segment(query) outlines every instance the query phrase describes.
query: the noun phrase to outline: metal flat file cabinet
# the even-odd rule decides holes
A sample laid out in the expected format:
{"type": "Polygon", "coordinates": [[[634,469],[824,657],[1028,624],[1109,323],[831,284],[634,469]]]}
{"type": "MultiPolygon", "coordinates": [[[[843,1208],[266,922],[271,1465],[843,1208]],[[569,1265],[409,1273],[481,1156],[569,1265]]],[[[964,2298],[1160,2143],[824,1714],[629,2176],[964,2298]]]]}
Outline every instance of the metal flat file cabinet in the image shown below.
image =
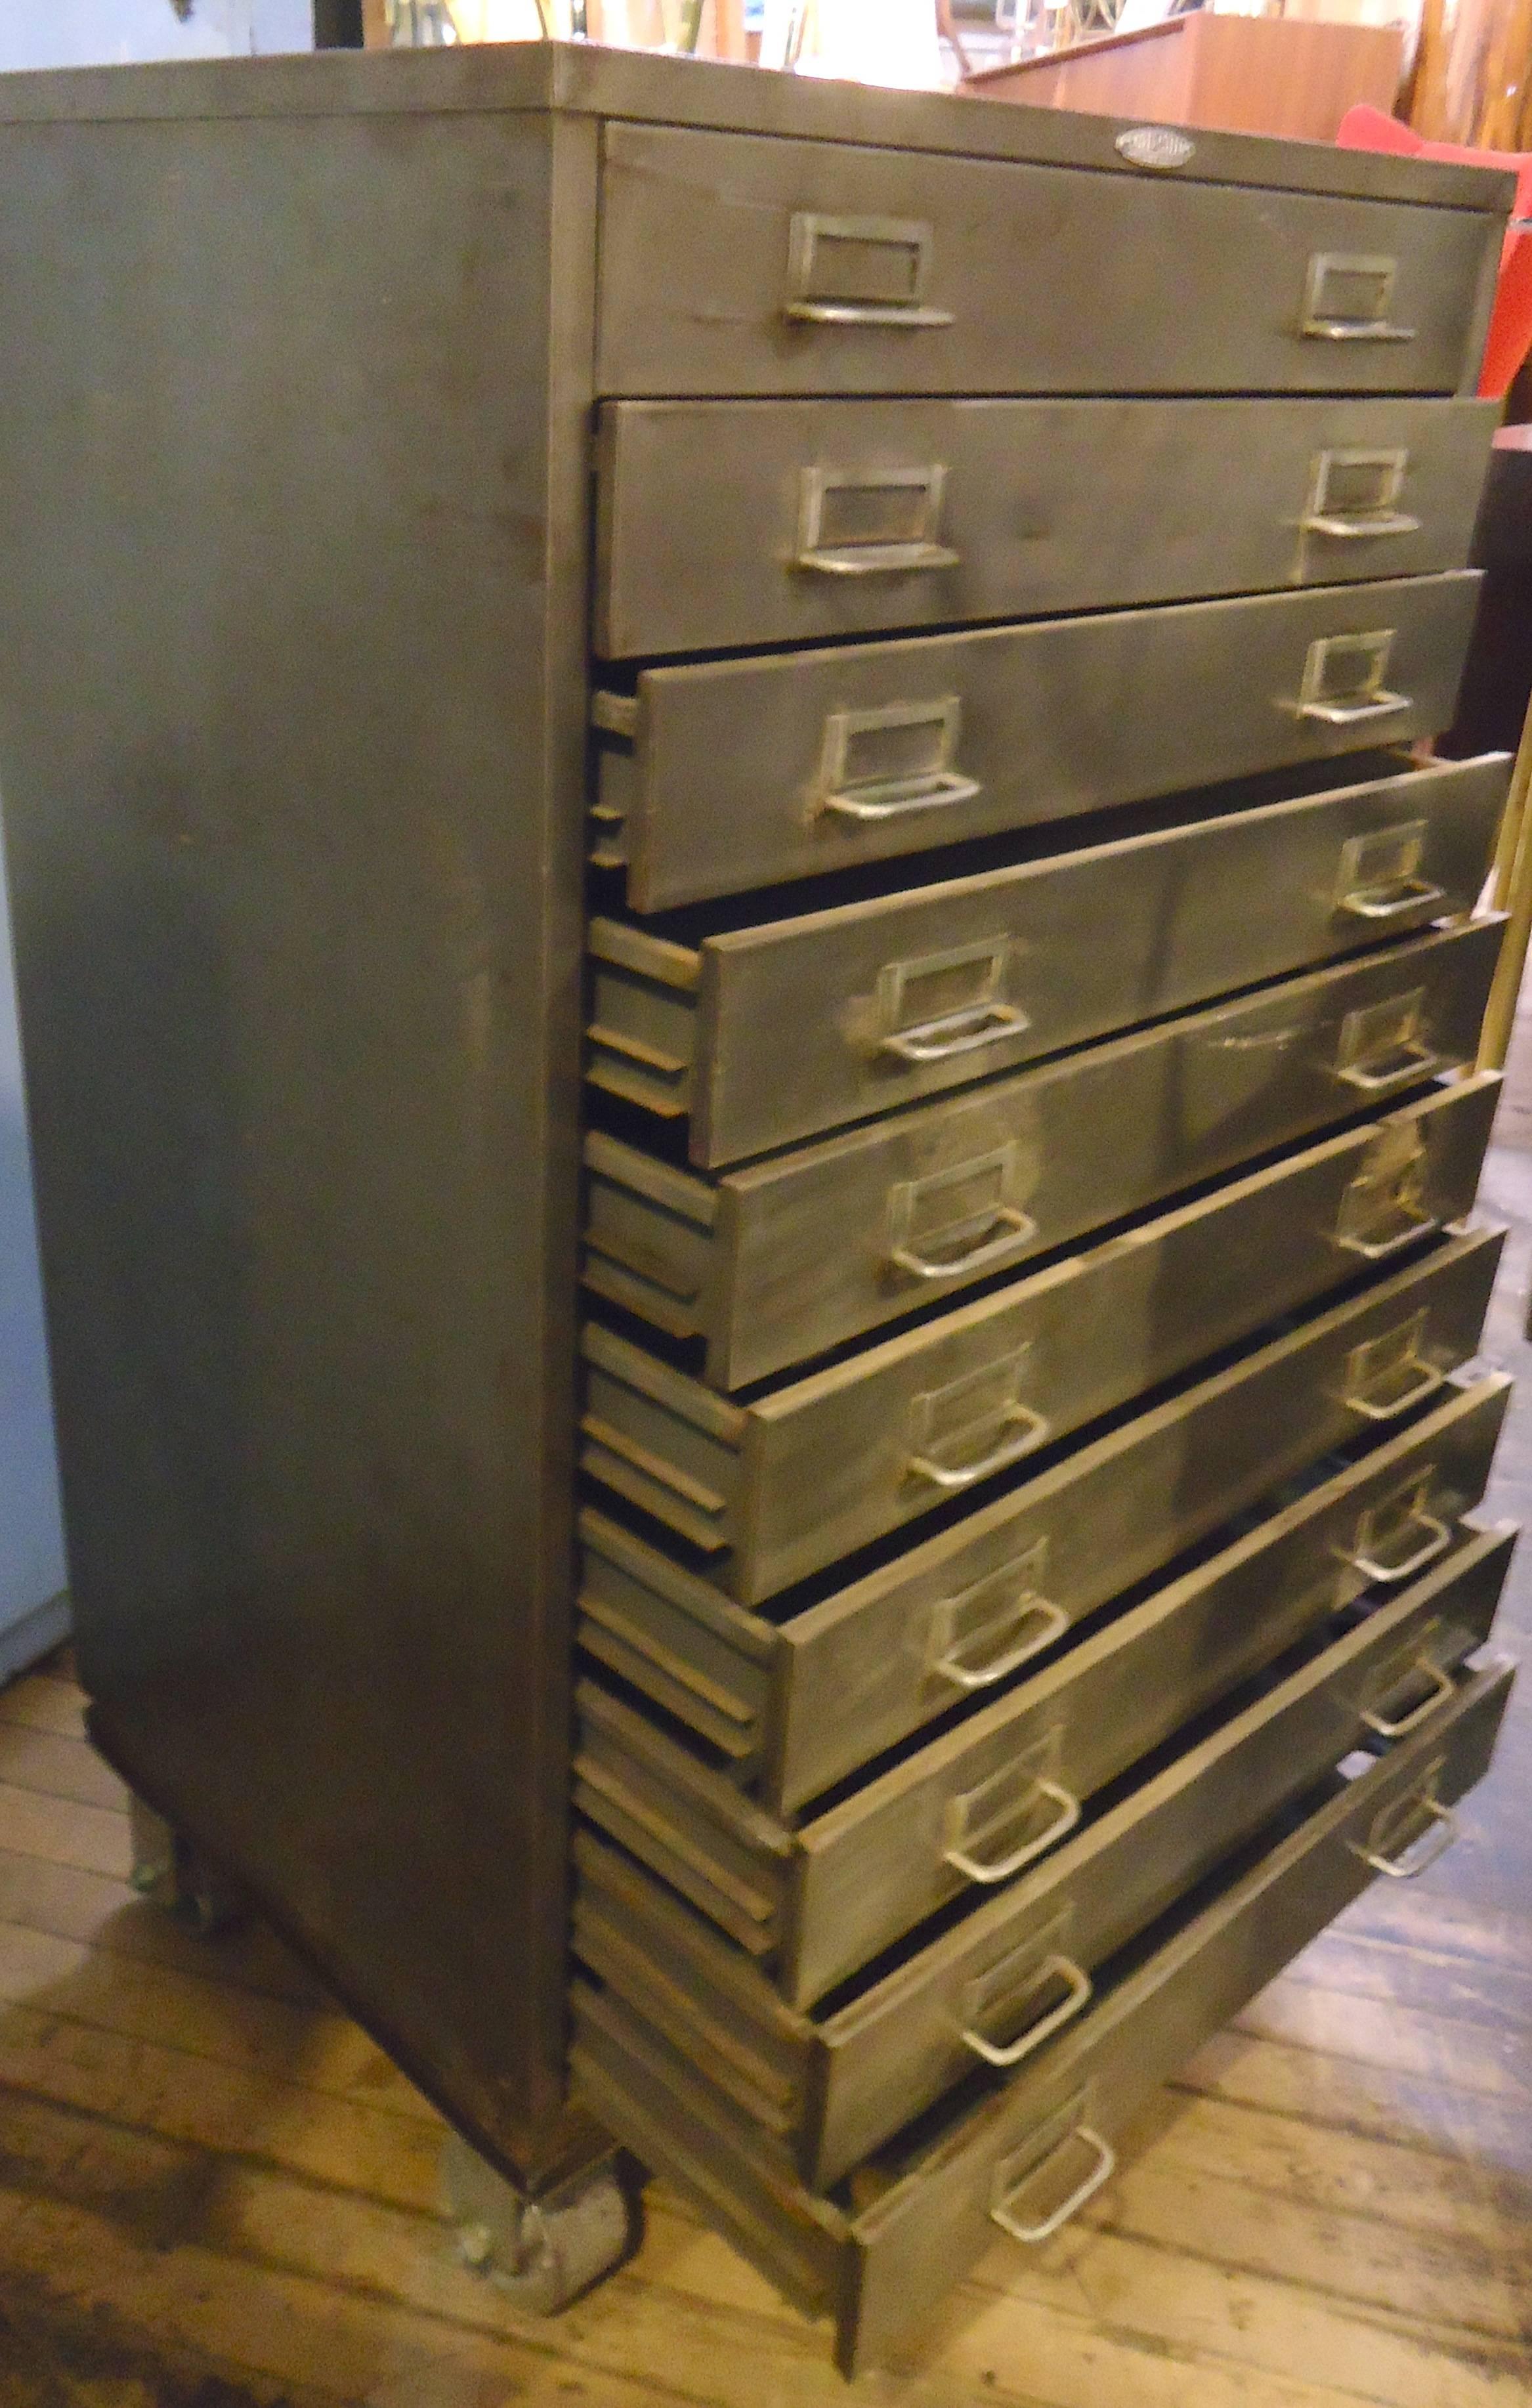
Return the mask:
{"type": "Polygon", "coordinates": [[[1507,1384],[1475,1362],[1500,1242],[1473,1209],[1497,1086],[1473,1064],[1500,927],[1479,905],[1508,780],[1503,758],[1436,763],[1475,609],[1468,545],[1494,414],[1473,396],[1511,179],[1402,159],[1199,134],[1181,156],[1108,122],[551,45],[8,78],[0,83],[0,763],[73,1595],[93,1737],[142,1802],[146,1869],[205,1907],[248,1895],[445,2112],[455,2211],[523,2298],[555,2306],[621,2250],[634,2161],[675,2184],[792,2298],[834,2315],[844,2369],[874,2363],[988,2244],[1033,2248],[1105,2184],[1141,2098],[1368,1882],[1423,1870],[1489,1761],[1511,1672],[1487,1645],[1514,1535],[1481,1513],[1507,1384]]]}

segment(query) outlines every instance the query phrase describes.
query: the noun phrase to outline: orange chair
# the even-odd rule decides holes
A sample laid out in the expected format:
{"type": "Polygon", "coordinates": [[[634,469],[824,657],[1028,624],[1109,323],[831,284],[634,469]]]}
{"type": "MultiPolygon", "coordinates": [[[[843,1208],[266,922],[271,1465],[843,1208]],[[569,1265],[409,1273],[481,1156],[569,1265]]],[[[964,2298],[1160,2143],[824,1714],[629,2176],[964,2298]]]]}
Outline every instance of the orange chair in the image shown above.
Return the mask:
{"type": "Polygon", "coordinates": [[[1532,348],[1532,154],[1495,151],[1426,140],[1410,128],[1368,104],[1352,107],[1340,122],[1336,137],[1338,146],[1418,155],[1428,159],[1503,168],[1518,175],[1515,212],[1507,232],[1479,388],[1480,394],[1503,399],[1532,348]]]}

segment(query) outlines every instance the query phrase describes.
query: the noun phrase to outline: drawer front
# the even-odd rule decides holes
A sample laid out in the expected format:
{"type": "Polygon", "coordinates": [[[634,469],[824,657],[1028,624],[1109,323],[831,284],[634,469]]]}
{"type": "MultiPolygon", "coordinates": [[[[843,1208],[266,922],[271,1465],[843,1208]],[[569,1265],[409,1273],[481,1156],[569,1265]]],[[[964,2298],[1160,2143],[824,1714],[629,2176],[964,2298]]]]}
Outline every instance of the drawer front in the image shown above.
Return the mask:
{"type": "MultiPolygon", "coordinates": [[[[1058,1662],[878,1779],[802,1832],[777,1985],[793,2005],[809,2005],[954,1897],[990,1895],[1069,1834],[1092,1796],[1310,1632],[1369,1585],[1359,1565],[1413,1564],[1452,1544],[1454,1526],[1435,1511],[1446,1489],[1396,1468],[1382,1475],[1341,1475],[1072,1647],[1058,1662]]],[[[1440,1614],[1440,1634],[1454,1630],[1453,1592],[1475,1636],[1456,1652],[1486,1637],[1510,1559],[1513,1531],[1487,1540],[1468,1538],[1422,1582],[1416,1602],[1440,1614]]]]}
{"type": "Polygon", "coordinates": [[[583,1469],[716,1555],[718,1583],[742,1602],[754,1603],[890,1531],[977,1491],[1105,1412],[1356,1273],[1408,1217],[1424,1230],[1459,1218],[1471,1207],[1498,1090],[1492,1078],[1465,1083],[1214,1191],[1208,1197],[737,1410],[601,1327],[587,1326],[583,1469]]]}
{"type": "MultiPolygon", "coordinates": [[[[1511,1547],[1510,1531],[1479,1534],[1417,1578],[1382,1589],[1353,1627],[1322,1631],[1310,1655],[954,1927],[816,2021],[784,2007],[752,1967],[743,1965],[643,1871],[582,1836],[575,1955],[696,2063],[752,2125],[775,2139],[812,2189],[824,2190],[981,2063],[1019,2068],[1089,2008],[1099,1966],[1189,1892],[1290,1800],[1321,1782],[1353,1747],[1377,1742],[1377,1725],[1421,1727],[1451,1694],[1450,1672],[1489,1636],[1511,1547]]],[[[1443,1542],[1437,1531],[1400,1549],[1396,1565],[1443,1542]]]]}
{"type": "Polygon", "coordinates": [[[1341,1784],[1131,1971],[1124,1973],[1049,2050],[900,2155],[891,2146],[870,2170],[882,2194],[860,2214],[795,2183],[737,2130],[716,2089],[697,2075],[694,2062],[614,1994],[576,1982],[572,2062],[578,2094],[648,2167],[664,2172],[753,2262],[801,2304],[835,2312],[841,2370],[853,2374],[875,2363],[995,2239],[995,2207],[1024,2229],[1024,2190],[1039,2191],[1042,2221],[1089,2175],[1105,2180],[1110,2148],[1152,2090],[1238,2011],[1387,1864],[1410,1864],[1417,1832],[1450,1832],[1453,1808],[1487,1770],[1513,1677],[1506,1666],[1466,1679],[1451,1704],[1349,1784],[1341,1784]],[[1108,2145],[1063,2155],[1083,2114],[1108,2145]]]}
{"type": "Polygon", "coordinates": [[[1451,1808],[1486,1771],[1513,1675],[1508,1666],[1468,1682],[1452,1706],[1321,1808],[1249,1874],[1183,1929],[1007,2091],[858,2221],[859,2278],[842,2327],[842,2361],[848,2369],[875,2360],[995,2238],[998,2206],[1013,2231],[1054,2212],[1081,2172],[1079,2157],[1049,2166],[1039,2162],[1048,2126],[1067,2134],[1082,2121],[1110,2145],[1150,2093],[1231,2017],[1362,1890],[1382,1866],[1411,1860],[1410,1831],[1452,1832],[1451,1808]]]}
{"type": "Polygon", "coordinates": [[[1444,929],[871,1124],[708,1183],[596,1132],[586,1140],[585,1285],[674,1337],[705,1339],[709,1383],[729,1391],[778,1373],[1291,1140],[1349,1117],[1360,1098],[1346,1075],[1358,1025],[1382,1025],[1407,996],[1419,1031],[1444,1068],[1471,1063],[1501,939],[1495,921],[1444,929]]]}
{"type": "Polygon", "coordinates": [[[1395,744],[1437,731],[1452,719],[1478,590],[1477,574],[1456,573],[1009,625],[768,657],[644,669],[633,695],[598,695],[596,724],[611,732],[599,752],[592,852],[601,866],[624,865],[628,907],[645,912],[1197,787],[1351,751],[1381,731],[1395,744]],[[1391,628],[1386,690],[1399,701],[1375,721],[1294,712],[1312,645],[1391,628]]]}
{"type": "MultiPolygon", "coordinates": [[[[1423,1262],[1244,1356],[860,1579],[802,1602],[802,1591],[774,1601],[772,1622],[749,1612],[594,1509],[582,1512],[579,1637],[587,1653],[653,1699],[727,1761],[774,1812],[787,1815],[961,1700],[981,1695],[1053,1649],[1070,1627],[1339,1444],[1382,1427],[1343,1402],[1357,1365],[1383,1366],[1405,1346],[1440,1375],[1476,1352],[1502,1241],[1489,1232],[1454,1240],[1423,1262]]],[[[1418,1427],[1431,1439],[1435,1472],[1468,1504],[1481,1494],[1505,1409],[1504,1382],[1463,1398],[1447,1395],[1418,1427]]]]}
{"type": "MultiPolygon", "coordinates": [[[[813,913],[708,936],[696,952],[615,921],[592,921],[593,986],[587,1073],[594,1084],[669,1117],[689,1116],[689,1155],[698,1167],[723,1167],[1246,986],[1323,962],[1474,905],[1506,792],[1506,761],[1499,755],[1393,775],[813,913]]],[[[1364,1058],[1345,1082],[1362,1103],[1380,1091],[1364,1058]]]]}
{"type": "Polygon", "coordinates": [[[1471,391],[1478,368],[1480,290],[1498,264],[1502,220],[1472,211],[1272,191],[1262,194],[1150,173],[1130,175],[611,122],[603,133],[597,390],[608,394],[1031,391],[1471,391]]]}
{"type": "Polygon", "coordinates": [[[1370,580],[1465,568],[1498,406],[1493,402],[1349,399],[673,402],[607,404],[599,415],[594,650],[604,658],[647,657],[1370,580]]]}

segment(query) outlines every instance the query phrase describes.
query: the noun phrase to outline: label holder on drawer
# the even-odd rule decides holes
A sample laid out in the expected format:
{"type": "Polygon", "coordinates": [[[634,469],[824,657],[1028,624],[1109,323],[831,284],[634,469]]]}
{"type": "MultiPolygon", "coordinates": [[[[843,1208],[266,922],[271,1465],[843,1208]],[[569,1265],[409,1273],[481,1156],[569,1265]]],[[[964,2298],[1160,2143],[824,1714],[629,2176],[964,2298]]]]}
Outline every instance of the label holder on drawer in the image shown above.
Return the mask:
{"type": "Polygon", "coordinates": [[[952,312],[932,306],[925,298],[934,254],[933,230],[929,222],[873,215],[851,216],[795,210],[790,223],[784,315],[790,322],[817,325],[938,329],[953,324],[952,312]]]}

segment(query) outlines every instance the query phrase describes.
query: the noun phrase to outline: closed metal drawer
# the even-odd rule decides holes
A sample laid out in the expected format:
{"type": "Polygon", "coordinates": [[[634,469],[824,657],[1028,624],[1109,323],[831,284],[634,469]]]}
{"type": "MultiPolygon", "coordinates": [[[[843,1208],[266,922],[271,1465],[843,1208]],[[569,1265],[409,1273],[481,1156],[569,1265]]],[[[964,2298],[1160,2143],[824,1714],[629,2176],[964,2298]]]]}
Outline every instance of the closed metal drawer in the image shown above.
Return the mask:
{"type": "Polygon", "coordinates": [[[1436,731],[1452,719],[1477,595],[1477,574],[1463,573],[1121,611],[759,658],[644,668],[633,693],[598,693],[592,717],[603,735],[592,825],[592,857],[602,867],[624,866],[627,906],[643,912],[1212,783],[1347,752],[1382,732],[1396,744],[1436,731]],[[1398,702],[1374,720],[1294,712],[1313,646],[1388,629],[1387,690],[1398,702]]]}
{"type": "Polygon", "coordinates": [[[1454,1221],[1471,1207],[1499,1087],[1488,1074],[1328,1140],[824,1369],[736,1406],[598,1325],[586,1326],[582,1468],[717,1559],[712,1577],[740,1601],[754,1602],[1020,1466],[1092,1420],[1356,1274],[1410,1216],[1424,1229],[1454,1221]]]}
{"type": "Polygon", "coordinates": [[[793,2298],[837,2315],[838,2363],[850,2374],[876,2362],[994,2241],[996,2226],[1022,2242],[1042,2235],[1107,2180],[1114,2144],[1151,2093],[1383,1870],[1409,1870],[1424,1833],[1451,1833],[1453,1806],[1487,1770],[1514,1673],[1502,1664],[1465,1680],[1440,1713],[1349,1782],[1339,1777],[1301,1821],[1291,1815],[1265,1853],[1183,1915],[1167,1918],[1159,1946],[1108,1971],[1092,2009],[1019,2073],[957,2095],[947,2116],[883,2151],[861,2177],[872,2202],[857,2212],[848,2187],[816,2198],[734,2132],[719,2094],[661,2034],[612,1994],[576,1983],[573,2065],[579,2095],[643,2162],[666,2175],[793,2298]]]}
{"type": "MultiPolygon", "coordinates": [[[[1367,1587],[1369,1573],[1431,1559],[1452,1543],[1451,1484],[1395,1461],[1350,1467],[1085,1636],[1055,1661],[859,1786],[797,1829],[756,1830],[767,1818],[594,1682],[580,1684],[577,1800],[583,1811],[727,1929],[706,1888],[723,1898],[737,1876],[769,1910],[756,1915],[752,1954],[771,1962],[774,1985],[792,2006],[809,2006],[952,1900],[1006,1884],[1075,1830],[1086,1802],[1145,1756],[1317,1627],[1367,1587]],[[630,1828],[647,1812],[654,1828],[636,1844],[630,1828]]],[[[1512,1541],[1504,1533],[1482,1634],[1487,1631],[1512,1541]]],[[[1447,1563],[1465,1572],[1480,1560],[1467,1538],[1447,1563]]]]}
{"type": "MultiPolygon", "coordinates": [[[[1395,1401],[1381,1384],[1355,1388],[1407,1354],[1439,1379],[1475,1353],[1502,1243],[1495,1232],[1454,1240],[1428,1259],[1249,1353],[860,1578],[828,1575],[752,1614],[594,1508],[582,1512],[579,1638],[583,1648],[694,1732],[716,1762],[780,1816],[793,1817],[813,1798],[967,1698],[980,1698],[1053,1650],[1081,1619],[1337,1446],[1376,1437],[1395,1401]]],[[[1492,1383],[1466,1401],[1451,1392],[1396,1444],[1429,1443],[1439,1476],[1468,1503],[1481,1493],[1504,1409],[1504,1385],[1492,1383]]]]}
{"type": "MultiPolygon", "coordinates": [[[[709,1383],[731,1391],[812,1357],[1283,1143],[1346,1118],[1355,1111],[1354,1030],[1410,1012],[1420,1039],[1443,1068],[1472,1063],[1501,933],[1488,919],[1432,933],[866,1125],[815,1146],[707,1181],[596,1131],[586,1138],[585,1285],[677,1339],[702,1339],[709,1383]]],[[[1410,1218],[1375,1241],[1375,1259],[1410,1240],[1410,1218]]]]}
{"type": "Polygon", "coordinates": [[[594,643],[602,658],[650,656],[1358,580],[1465,568],[1498,405],[1488,401],[1341,399],[675,402],[607,404],[599,414],[594,643]]]}
{"type": "Polygon", "coordinates": [[[1472,390],[1482,338],[1481,296],[1498,262],[1503,219],[1496,214],[1188,180],[611,122],[604,127],[596,389],[635,394],[865,391],[1472,390]]]}
{"type": "MultiPolygon", "coordinates": [[[[786,919],[736,927],[680,916],[661,933],[607,917],[589,923],[593,967],[586,1076],[598,1087],[667,1118],[687,1117],[690,1159],[702,1168],[736,1162],[1242,987],[1338,956],[1472,907],[1482,885],[1507,784],[1505,756],[1410,768],[1069,853],[1054,853],[786,919]]],[[[1364,1028],[1349,1078],[1360,1101],[1376,1093],[1364,1028]]]]}
{"type": "Polygon", "coordinates": [[[575,1950],[579,1958],[682,2049],[764,2134],[775,2137],[809,2186],[824,2190],[981,2063],[1022,2064],[1088,2008],[1095,1969],[1232,1854],[1248,1836],[1385,1726],[1424,1722],[1444,1699],[1446,1673],[1489,1636],[1510,1555],[1510,1534],[1486,1534],[1369,1612],[1349,1631],[1317,1637],[1312,1655],[1087,1824],[1058,1850],[956,1925],[816,2017],[787,2010],[763,1977],[658,1882],[587,1833],[579,1838],[575,1950]]]}

